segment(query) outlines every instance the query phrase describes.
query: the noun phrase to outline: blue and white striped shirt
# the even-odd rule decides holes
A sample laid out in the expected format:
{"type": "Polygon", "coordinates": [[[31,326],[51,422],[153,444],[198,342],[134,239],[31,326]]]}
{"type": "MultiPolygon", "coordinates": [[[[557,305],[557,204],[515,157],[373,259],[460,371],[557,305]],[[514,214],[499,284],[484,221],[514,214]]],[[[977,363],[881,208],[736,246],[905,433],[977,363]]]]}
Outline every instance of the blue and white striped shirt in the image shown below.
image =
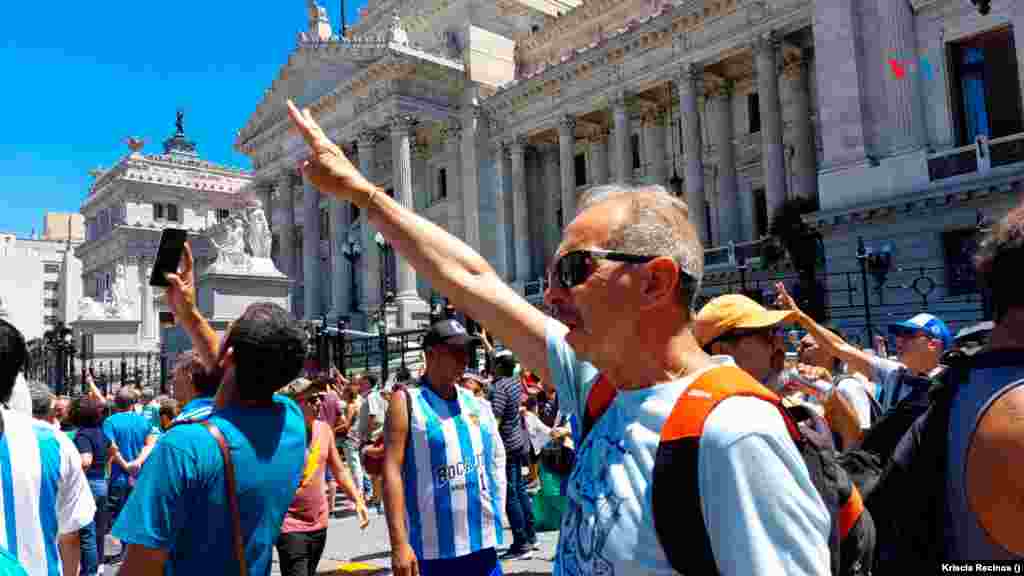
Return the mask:
{"type": "Polygon", "coordinates": [[[430,389],[424,376],[419,387],[408,389],[410,426],[403,468],[407,521],[410,544],[418,558],[425,560],[456,558],[497,546],[503,542],[502,518],[506,496],[505,453],[493,412],[469,392],[457,387],[457,399],[449,401],[442,399],[430,389]]]}
{"type": "Polygon", "coordinates": [[[180,413],[172,422],[177,423],[190,420],[206,420],[215,408],[215,398],[212,396],[202,396],[194,398],[183,407],[180,413]]]}
{"type": "Polygon", "coordinates": [[[74,532],[92,522],[95,511],[95,503],[82,467],[79,452],[64,433],[20,413],[4,409],[2,413],[4,429],[0,442],[0,546],[17,558],[29,573],[35,575],[61,576],[62,568],[57,544],[59,535],[74,532]]]}

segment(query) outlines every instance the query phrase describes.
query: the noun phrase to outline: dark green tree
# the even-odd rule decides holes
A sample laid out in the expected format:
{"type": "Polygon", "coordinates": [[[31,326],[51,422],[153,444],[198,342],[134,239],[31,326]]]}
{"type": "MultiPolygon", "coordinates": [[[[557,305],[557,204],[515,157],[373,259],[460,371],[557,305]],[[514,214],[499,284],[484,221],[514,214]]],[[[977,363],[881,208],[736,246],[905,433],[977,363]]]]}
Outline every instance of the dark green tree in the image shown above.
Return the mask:
{"type": "Polygon", "coordinates": [[[803,216],[817,210],[819,206],[811,199],[798,197],[786,200],[780,207],[769,225],[769,237],[762,247],[762,262],[764,267],[775,269],[783,268],[787,263],[799,274],[799,288],[793,296],[801,308],[818,322],[826,322],[825,291],[824,287],[817,279],[817,271],[823,264],[823,246],[821,234],[803,220],[803,216]]]}

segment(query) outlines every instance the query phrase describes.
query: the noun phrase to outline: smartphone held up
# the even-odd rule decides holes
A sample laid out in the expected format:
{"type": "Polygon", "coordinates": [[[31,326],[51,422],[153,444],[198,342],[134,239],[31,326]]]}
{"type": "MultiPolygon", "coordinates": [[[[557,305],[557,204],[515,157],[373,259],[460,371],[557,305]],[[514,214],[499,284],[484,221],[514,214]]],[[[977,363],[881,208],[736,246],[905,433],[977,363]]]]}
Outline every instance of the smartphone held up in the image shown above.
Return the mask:
{"type": "Polygon", "coordinates": [[[185,229],[165,228],[162,233],[161,239],[155,263],[149,281],[150,286],[161,287],[168,287],[169,283],[166,278],[166,273],[177,273],[188,235],[185,229]]]}

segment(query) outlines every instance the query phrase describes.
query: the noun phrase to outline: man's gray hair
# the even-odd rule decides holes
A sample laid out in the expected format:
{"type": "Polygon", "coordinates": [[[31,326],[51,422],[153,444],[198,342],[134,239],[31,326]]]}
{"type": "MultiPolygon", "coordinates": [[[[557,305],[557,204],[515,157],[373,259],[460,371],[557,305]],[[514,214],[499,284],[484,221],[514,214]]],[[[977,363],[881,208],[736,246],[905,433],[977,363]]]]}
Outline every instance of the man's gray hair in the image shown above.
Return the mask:
{"type": "Polygon", "coordinates": [[[56,396],[43,384],[39,382],[32,382],[29,387],[32,404],[32,414],[34,418],[41,419],[49,419],[55,414],[56,404],[56,396]]]}
{"type": "Polygon", "coordinates": [[[610,232],[608,244],[602,248],[638,255],[659,255],[670,256],[690,279],[680,278],[680,296],[684,304],[690,308],[700,291],[703,269],[703,247],[689,219],[689,210],[686,203],[670,194],[664,187],[657,185],[636,187],[619,183],[595,186],[585,191],[577,207],[577,215],[599,204],[628,197],[629,211],[626,221],[620,226],[610,232]]]}
{"type": "Polygon", "coordinates": [[[131,408],[138,402],[139,394],[130,387],[125,386],[119,389],[115,396],[115,403],[118,408],[122,410],[126,410],[131,408]]]}

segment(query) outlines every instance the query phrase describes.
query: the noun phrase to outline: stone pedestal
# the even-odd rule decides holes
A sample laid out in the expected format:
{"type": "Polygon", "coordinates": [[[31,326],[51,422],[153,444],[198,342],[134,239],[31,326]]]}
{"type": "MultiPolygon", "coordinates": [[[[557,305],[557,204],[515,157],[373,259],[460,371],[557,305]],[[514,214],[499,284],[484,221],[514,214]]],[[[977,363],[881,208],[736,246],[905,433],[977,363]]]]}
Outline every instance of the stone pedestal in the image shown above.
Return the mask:
{"type": "Polygon", "coordinates": [[[144,351],[142,339],[141,321],[132,319],[109,319],[81,319],[72,323],[73,335],[76,342],[82,342],[82,334],[91,336],[92,344],[92,353],[97,361],[103,361],[111,359],[119,360],[122,354],[134,354],[144,351]]]}
{"type": "Polygon", "coordinates": [[[222,334],[230,322],[238,318],[250,304],[261,302],[271,302],[279,305],[286,309],[290,309],[290,298],[289,289],[292,281],[284,275],[269,273],[257,274],[255,270],[260,259],[253,259],[253,270],[248,274],[210,273],[201,275],[197,282],[197,303],[199,310],[218,334],[222,334]]]}

